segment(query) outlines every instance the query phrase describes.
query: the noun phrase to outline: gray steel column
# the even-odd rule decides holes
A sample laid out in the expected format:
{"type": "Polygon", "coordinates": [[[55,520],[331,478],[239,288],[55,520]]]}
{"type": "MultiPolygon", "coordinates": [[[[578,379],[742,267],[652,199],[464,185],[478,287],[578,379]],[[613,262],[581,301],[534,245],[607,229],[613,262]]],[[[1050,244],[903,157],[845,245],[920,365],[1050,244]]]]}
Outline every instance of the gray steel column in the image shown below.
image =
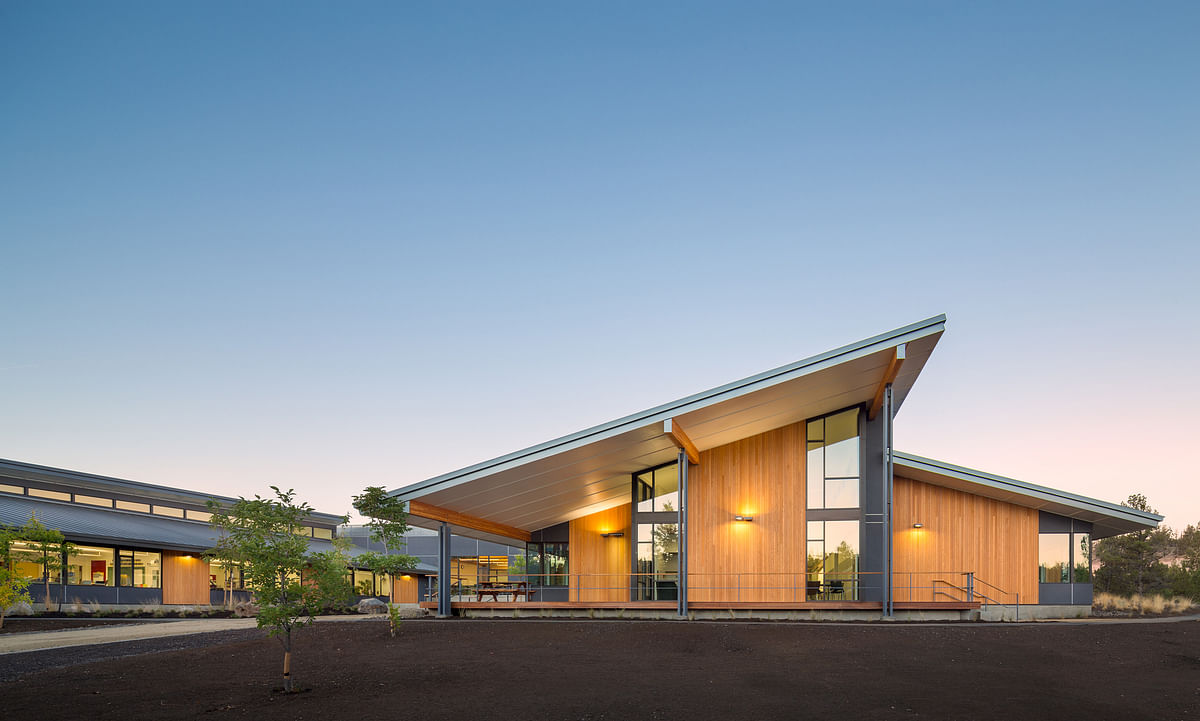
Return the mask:
{"type": "Polygon", "coordinates": [[[438,530],[439,551],[438,560],[438,603],[437,616],[442,617],[452,617],[451,595],[452,591],[451,566],[451,531],[448,523],[442,521],[438,530]]]}
{"type": "Polygon", "coordinates": [[[688,616],[687,603],[688,580],[687,569],[687,501],[688,471],[689,463],[686,451],[680,449],[678,457],[678,493],[679,499],[678,520],[678,574],[677,587],[678,615],[683,618],[688,616]]]}
{"type": "Polygon", "coordinates": [[[885,475],[886,503],[884,521],[885,546],[886,550],[884,576],[884,615],[890,617],[894,615],[893,530],[894,525],[893,504],[894,459],[893,450],[893,429],[894,413],[892,384],[886,385],[884,401],[886,450],[885,455],[885,475]]]}

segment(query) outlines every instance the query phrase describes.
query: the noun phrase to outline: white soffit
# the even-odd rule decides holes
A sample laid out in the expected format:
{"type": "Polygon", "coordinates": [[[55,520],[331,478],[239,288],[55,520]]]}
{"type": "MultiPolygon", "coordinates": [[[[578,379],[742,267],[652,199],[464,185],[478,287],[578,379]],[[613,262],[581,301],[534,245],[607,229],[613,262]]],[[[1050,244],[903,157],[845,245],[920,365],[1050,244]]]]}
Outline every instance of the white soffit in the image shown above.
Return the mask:
{"type": "Polygon", "coordinates": [[[504,456],[404,487],[391,493],[404,500],[418,500],[461,513],[532,531],[630,502],[632,472],[675,460],[678,450],[662,432],[663,421],[674,418],[702,451],[856,404],[871,402],[897,345],[907,344],[905,361],[893,385],[896,408],[900,407],[944,331],[944,314],[884,334],[504,456]]]}
{"type": "Polygon", "coordinates": [[[1157,527],[1163,516],[1071,493],[1029,483],[910,454],[897,452],[894,456],[895,476],[961,491],[1093,523],[1093,539],[1157,527]]]}

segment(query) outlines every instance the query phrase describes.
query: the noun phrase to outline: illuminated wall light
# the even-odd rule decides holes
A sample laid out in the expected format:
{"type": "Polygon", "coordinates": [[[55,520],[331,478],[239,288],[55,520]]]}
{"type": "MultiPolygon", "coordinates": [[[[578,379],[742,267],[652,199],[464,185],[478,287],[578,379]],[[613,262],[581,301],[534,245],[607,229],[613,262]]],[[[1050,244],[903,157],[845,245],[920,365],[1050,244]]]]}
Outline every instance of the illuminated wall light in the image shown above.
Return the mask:
{"type": "Polygon", "coordinates": [[[734,520],[744,522],[752,522],[754,519],[754,517],[749,515],[735,515],[734,520]]]}
{"type": "Polygon", "coordinates": [[[616,537],[624,537],[624,531],[616,531],[614,532],[610,532],[602,533],[601,536],[605,538],[616,537]]]}
{"type": "Polygon", "coordinates": [[[919,523],[913,523],[912,526],[915,529],[921,529],[924,527],[923,524],[918,522],[919,523]]]}

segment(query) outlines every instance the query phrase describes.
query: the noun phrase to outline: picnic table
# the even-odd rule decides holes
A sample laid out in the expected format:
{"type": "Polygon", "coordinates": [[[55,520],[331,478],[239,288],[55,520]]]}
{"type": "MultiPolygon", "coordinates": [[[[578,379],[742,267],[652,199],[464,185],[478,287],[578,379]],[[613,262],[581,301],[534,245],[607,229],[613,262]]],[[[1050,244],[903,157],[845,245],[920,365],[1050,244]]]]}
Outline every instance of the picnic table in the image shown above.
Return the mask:
{"type": "Polygon", "coordinates": [[[486,596],[491,596],[493,601],[499,602],[501,594],[511,596],[513,601],[523,598],[529,599],[537,592],[528,588],[528,582],[480,582],[476,589],[476,601],[483,601],[486,596]]]}

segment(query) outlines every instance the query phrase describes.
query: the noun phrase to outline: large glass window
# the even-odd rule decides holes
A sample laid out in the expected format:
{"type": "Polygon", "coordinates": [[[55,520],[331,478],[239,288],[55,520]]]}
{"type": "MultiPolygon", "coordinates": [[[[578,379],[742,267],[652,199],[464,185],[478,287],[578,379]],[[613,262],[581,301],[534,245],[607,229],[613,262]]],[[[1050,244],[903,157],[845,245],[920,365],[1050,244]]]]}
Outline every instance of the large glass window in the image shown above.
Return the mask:
{"type": "Polygon", "coordinates": [[[809,421],[807,425],[807,456],[806,467],[807,489],[807,508],[812,509],[830,509],[857,508],[859,504],[860,472],[859,409],[856,407],[809,421]]]}
{"type": "Polygon", "coordinates": [[[354,569],[352,572],[352,581],[354,588],[354,592],[359,595],[363,595],[367,596],[374,595],[375,591],[374,575],[370,570],[354,569]]]}
{"type": "Polygon", "coordinates": [[[659,468],[636,474],[637,512],[653,512],[658,511],[669,512],[678,510],[679,506],[678,495],[678,464],[673,464],[659,468]]]}
{"type": "Polygon", "coordinates": [[[1073,533],[1074,540],[1073,559],[1074,566],[1073,581],[1077,583],[1092,583],[1091,564],[1091,548],[1090,533],[1073,533]]]}
{"type": "Polygon", "coordinates": [[[245,590],[244,575],[241,567],[234,564],[226,564],[220,561],[211,561],[209,565],[209,576],[210,588],[218,589],[245,590]]]}
{"type": "Polygon", "coordinates": [[[527,544],[525,561],[526,573],[531,586],[568,586],[569,560],[569,549],[567,543],[549,543],[536,542],[527,544]]]}
{"type": "Polygon", "coordinates": [[[161,588],[161,554],[157,552],[135,551],[122,549],[118,552],[120,558],[118,584],[124,587],[161,588]]]}
{"type": "Polygon", "coordinates": [[[1070,579],[1069,571],[1071,550],[1069,533],[1039,533],[1039,582],[1044,583],[1069,583],[1070,579]]]}
{"type": "Polygon", "coordinates": [[[114,586],[116,581],[114,570],[115,558],[114,549],[110,548],[83,546],[75,546],[67,558],[66,577],[68,585],[85,585],[114,586]]]}
{"type": "Polygon", "coordinates": [[[806,597],[811,598],[842,600],[858,600],[857,582],[859,566],[859,521],[808,521],[807,528],[807,570],[806,597]]]}
{"type": "Polygon", "coordinates": [[[640,523],[636,525],[637,533],[637,574],[635,578],[638,600],[673,600],[677,598],[678,561],[679,555],[678,523],[640,523]]]}
{"type": "MultiPolygon", "coordinates": [[[[13,560],[13,571],[23,579],[39,581],[43,580],[43,566],[41,560],[42,555],[32,543],[24,541],[12,541],[10,545],[10,554],[13,560]]],[[[58,578],[52,578],[51,582],[58,582],[58,578]]]]}

